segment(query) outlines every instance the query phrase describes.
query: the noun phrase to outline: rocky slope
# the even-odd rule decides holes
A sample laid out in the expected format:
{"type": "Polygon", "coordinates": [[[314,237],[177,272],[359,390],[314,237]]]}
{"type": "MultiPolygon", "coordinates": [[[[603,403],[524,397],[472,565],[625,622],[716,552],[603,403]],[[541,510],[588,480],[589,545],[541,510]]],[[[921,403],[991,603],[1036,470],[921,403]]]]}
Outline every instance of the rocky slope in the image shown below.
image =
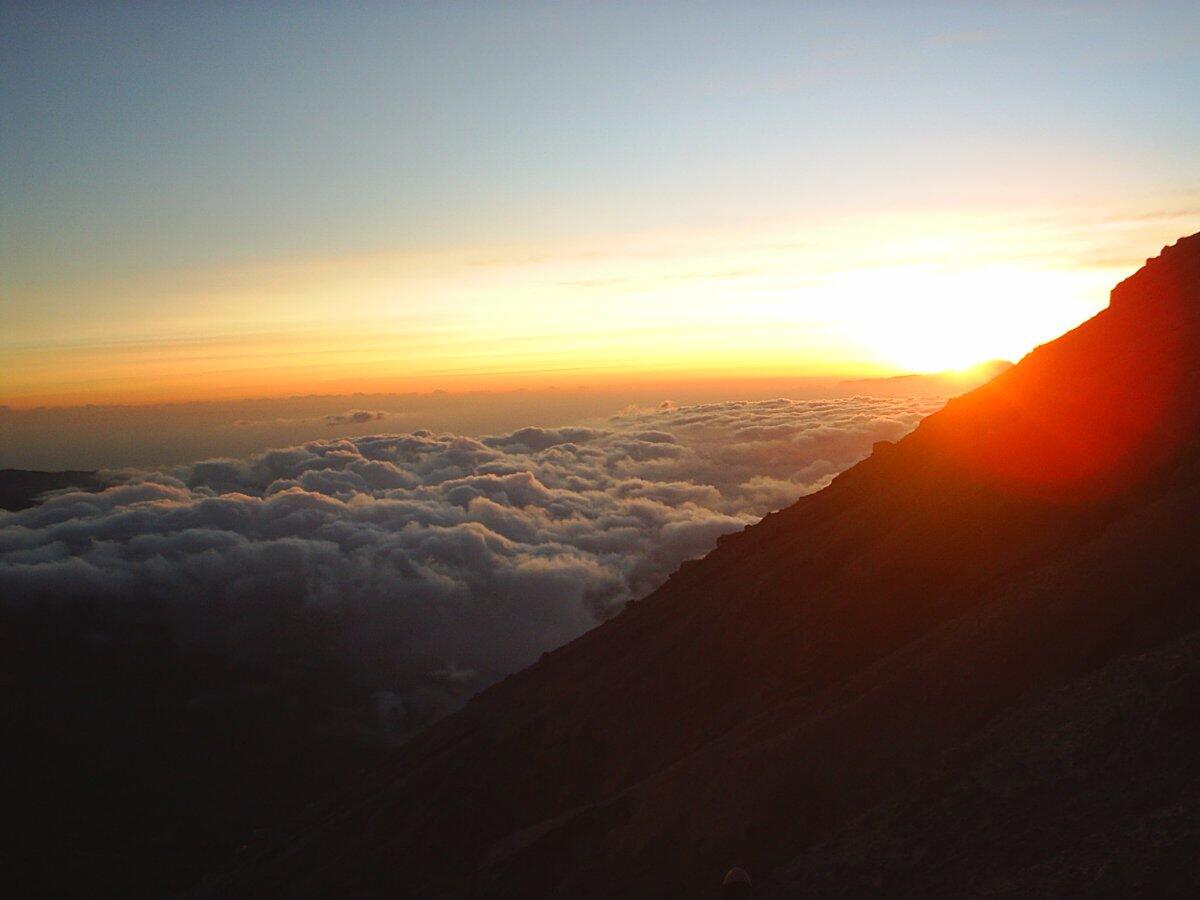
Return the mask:
{"type": "Polygon", "coordinates": [[[1109,309],[926,420],[913,434],[838,477],[831,486],[729,539],[621,615],[489,690],[406,747],[355,794],[309,812],[304,822],[245,849],[235,866],[203,884],[200,893],[270,895],[705,896],[731,863],[749,867],[766,895],[1184,892],[1200,883],[1200,369],[1200,239],[1183,239],[1115,289],[1109,309]]]}

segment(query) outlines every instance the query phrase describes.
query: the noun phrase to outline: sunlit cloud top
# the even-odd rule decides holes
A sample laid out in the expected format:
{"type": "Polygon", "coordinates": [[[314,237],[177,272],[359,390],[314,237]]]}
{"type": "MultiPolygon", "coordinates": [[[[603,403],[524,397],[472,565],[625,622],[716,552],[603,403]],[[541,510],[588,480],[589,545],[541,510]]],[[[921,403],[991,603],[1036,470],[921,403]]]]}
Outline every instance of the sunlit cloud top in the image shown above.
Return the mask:
{"type": "Polygon", "coordinates": [[[421,389],[670,375],[867,374],[955,367],[997,356],[1014,358],[1100,309],[1114,280],[1200,221],[1193,86],[1200,82],[1200,7],[1180,5],[829,5],[571,5],[244,8],[200,5],[5,10],[0,109],[5,189],[0,195],[0,403],[127,402],[391,386],[421,389]]]}

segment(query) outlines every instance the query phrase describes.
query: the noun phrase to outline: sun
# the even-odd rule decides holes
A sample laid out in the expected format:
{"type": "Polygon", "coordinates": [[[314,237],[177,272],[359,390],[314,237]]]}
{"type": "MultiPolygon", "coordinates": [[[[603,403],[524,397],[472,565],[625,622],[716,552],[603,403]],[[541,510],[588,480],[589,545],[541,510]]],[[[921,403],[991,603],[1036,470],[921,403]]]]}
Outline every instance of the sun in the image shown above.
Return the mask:
{"type": "Polygon", "coordinates": [[[880,335],[874,342],[881,355],[901,369],[916,372],[935,372],[964,369],[990,359],[1011,357],[981,323],[944,322],[935,316],[910,323],[898,324],[885,335],[880,335]]]}
{"type": "Polygon", "coordinates": [[[836,288],[834,302],[838,304],[851,337],[883,366],[909,372],[935,372],[962,369],[994,359],[1018,360],[1030,350],[1082,321],[1103,306],[1093,299],[1079,296],[1078,285],[1058,273],[992,268],[950,270],[924,265],[852,273],[836,288]]]}

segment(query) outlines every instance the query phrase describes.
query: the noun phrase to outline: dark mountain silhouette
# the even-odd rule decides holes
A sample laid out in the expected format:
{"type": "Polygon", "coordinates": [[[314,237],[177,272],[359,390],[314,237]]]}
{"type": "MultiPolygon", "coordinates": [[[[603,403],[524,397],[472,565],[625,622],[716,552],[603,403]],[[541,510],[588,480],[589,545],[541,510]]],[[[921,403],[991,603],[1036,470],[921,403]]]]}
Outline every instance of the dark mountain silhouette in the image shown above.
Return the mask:
{"type": "Polygon", "coordinates": [[[100,490],[103,486],[94,471],[47,471],[12,469],[0,469],[0,510],[16,511],[36,505],[44,493],[67,488],[91,491],[100,490]]]}
{"type": "Polygon", "coordinates": [[[609,622],[492,688],[406,746],[357,793],[310,811],[303,823],[247,847],[234,867],[204,884],[201,893],[294,895],[711,896],[730,864],[747,867],[766,895],[1193,893],[1200,884],[1200,247],[1199,235],[1179,241],[1114,290],[1110,308],[943,410],[816,493],[737,535],[609,622]]]}

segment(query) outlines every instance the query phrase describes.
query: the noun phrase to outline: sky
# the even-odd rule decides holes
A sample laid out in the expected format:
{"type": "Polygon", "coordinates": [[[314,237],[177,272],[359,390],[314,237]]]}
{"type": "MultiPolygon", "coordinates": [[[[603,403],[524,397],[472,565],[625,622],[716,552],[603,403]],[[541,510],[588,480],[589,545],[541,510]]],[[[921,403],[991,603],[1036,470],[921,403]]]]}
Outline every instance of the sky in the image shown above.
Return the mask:
{"type": "Polygon", "coordinates": [[[954,368],[996,357],[1014,359],[1101,309],[1113,284],[1178,236],[1200,230],[1200,102],[1200,4],[1097,3],[223,4],[6,4],[0,11],[0,403],[12,406],[141,403],[366,391],[503,390],[674,379],[876,375],[954,368]]]}

